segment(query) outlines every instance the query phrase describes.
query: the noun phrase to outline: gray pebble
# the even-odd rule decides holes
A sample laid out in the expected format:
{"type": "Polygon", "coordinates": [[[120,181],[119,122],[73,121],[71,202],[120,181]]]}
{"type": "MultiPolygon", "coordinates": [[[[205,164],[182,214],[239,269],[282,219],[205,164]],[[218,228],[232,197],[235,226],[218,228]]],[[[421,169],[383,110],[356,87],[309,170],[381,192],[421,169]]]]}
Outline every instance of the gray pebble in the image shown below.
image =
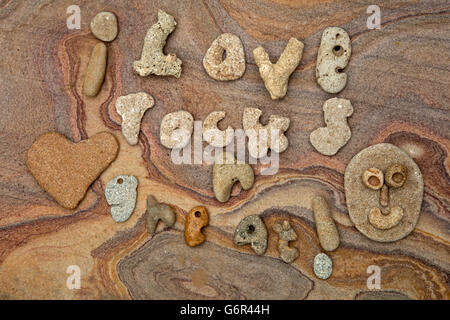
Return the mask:
{"type": "Polygon", "coordinates": [[[236,228],[234,236],[234,240],[235,244],[240,245],[250,244],[252,248],[256,254],[260,255],[264,254],[267,248],[267,230],[262,220],[259,216],[255,214],[243,218],[236,228]]]}
{"type": "Polygon", "coordinates": [[[117,222],[123,222],[127,220],[130,216],[135,208],[137,192],[138,180],[134,176],[128,175],[119,175],[109,181],[106,186],[105,191],[105,196],[108,203],[111,207],[111,214],[113,219],[117,222]]]}
{"type": "Polygon", "coordinates": [[[332,272],[332,261],[329,256],[324,253],[319,253],[314,259],[314,271],[317,277],[321,279],[327,279],[331,276],[332,272]]]}

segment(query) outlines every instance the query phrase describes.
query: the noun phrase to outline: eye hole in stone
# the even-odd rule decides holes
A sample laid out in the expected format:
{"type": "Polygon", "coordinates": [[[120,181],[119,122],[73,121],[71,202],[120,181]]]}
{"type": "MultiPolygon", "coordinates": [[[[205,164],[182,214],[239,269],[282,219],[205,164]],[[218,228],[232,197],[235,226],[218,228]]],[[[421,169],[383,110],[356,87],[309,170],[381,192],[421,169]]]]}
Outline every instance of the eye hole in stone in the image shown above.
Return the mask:
{"type": "Polygon", "coordinates": [[[122,184],[123,183],[123,179],[121,178],[120,177],[117,181],[118,184],[122,184]]]}
{"type": "MultiPolygon", "coordinates": [[[[337,45],[335,46],[334,46],[332,50],[334,54],[334,55],[339,56],[341,56],[342,55],[344,51],[342,46],[338,45],[337,45]]],[[[341,70],[340,72],[342,72],[341,70]]]]}
{"type": "Polygon", "coordinates": [[[373,190],[378,190],[383,186],[384,182],[384,177],[383,173],[380,169],[376,168],[370,168],[366,170],[365,170],[362,176],[362,179],[365,186],[373,190]]]}
{"type": "Polygon", "coordinates": [[[249,225],[248,228],[248,230],[247,230],[249,234],[253,233],[255,231],[255,227],[253,225],[249,225]]]}
{"type": "Polygon", "coordinates": [[[335,69],[336,73],[342,73],[344,71],[343,68],[338,67],[335,69]]]}
{"type": "Polygon", "coordinates": [[[386,183],[389,187],[396,188],[403,186],[406,181],[408,173],[408,171],[406,167],[402,164],[397,163],[392,165],[386,170],[385,179],[386,179],[386,183]]]}
{"type": "Polygon", "coordinates": [[[197,211],[194,213],[195,217],[200,217],[201,216],[201,212],[199,211],[197,211]]]}

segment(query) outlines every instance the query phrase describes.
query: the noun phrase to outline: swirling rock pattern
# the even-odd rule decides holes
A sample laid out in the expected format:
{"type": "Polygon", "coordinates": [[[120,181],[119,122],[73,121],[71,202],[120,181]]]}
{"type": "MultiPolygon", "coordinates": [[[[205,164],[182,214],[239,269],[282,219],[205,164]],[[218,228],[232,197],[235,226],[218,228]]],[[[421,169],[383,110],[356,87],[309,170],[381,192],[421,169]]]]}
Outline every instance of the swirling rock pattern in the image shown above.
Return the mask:
{"type": "Polygon", "coordinates": [[[35,298],[83,299],[178,298],[289,298],[296,299],[371,298],[366,285],[368,265],[381,267],[382,298],[407,297],[411,299],[450,299],[450,244],[450,128],[448,79],[450,70],[448,43],[450,8],[446,0],[414,1],[391,1],[382,5],[382,30],[367,30],[367,6],[350,0],[317,2],[276,0],[271,2],[229,0],[175,1],[78,1],[81,11],[81,30],[67,30],[66,2],[41,0],[30,5],[22,1],[3,1],[0,5],[0,89],[2,93],[0,127],[0,299],[35,298]],[[183,109],[200,120],[216,109],[228,113],[219,126],[239,128],[243,108],[257,106],[263,111],[262,124],[268,123],[264,115],[275,114],[292,119],[288,132],[289,148],[280,155],[280,169],[275,176],[259,176],[261,166],[253,165],[257,180],[247,192],[235,185],[229,202],[219,203],[214,196],[211,181],[212,167],[205,165],[174,165],[170,158],[170,151],[159,143],[159,123],[165,114],[183,109]],[[373,242],[358,232],[349,219],[343,189],[343,175],[346,166],[355,154],[368,146],[383,142],[394,144],[407,152],[420,167],[424,180],[424,196],[420,219],[414,231],[404,239],[389,244],[373,242]],[[39,134],[55,130],[76,142],[102,131],[113,132],[120,144],[120,152],[117,158],[92,186],[79,206],[73,210],[61,209],[38,185],[26,168],[25,153],[39,134]],[[321,107],[326,100],[336,96],[325,93],[315,82],[315,64],[322,31],[332,24],[348,30],[352,45],[352,56],[346,71],[349,81],[338,97],[350,100],[355,111],[349,121],[353,136],[335,157],[319,155],[309,143],[309,132],[324,125],[321,107]],[[175,16],[178,25],[167,41],[165,52],[176,52],[183,62],[183,73],[179,79],[153,76],[142,78],[132,72],[132,64],[140,55],[146,31],[156,20],[158,8],[175,16]],[[233,244],[233,230],[244,216],[259,213],[268,227],[287,219],[298,236],[293,245],[299,249],[299,257],[289,266],[278,259],[276,234],[269,232],[268,247],[264,256],[257,256],[246,246],[238,247],[233,244]],[[268,96],[251,51],[260,45],[273,57],[278,57],[292,36],[306,44],[302,60],[290,78],[288,94],[280,101],[272,101],[268,96]],[[82,85],[92,48],[97,41],[89,30],[89,21],[100,11],[112,11],[118,18],[120,31],[116,39],[108,45],[108,65],[102,89],[95,98],[82,96],[82,85]],[[207,75],[202,66],[202,59],[213,40],[224,32],[236,34],[243,42],[247,63],[244,77],[232,82],[219,83],[207,75]],[[333,262],[333,275],[325,281],[316,278],[312,269],[314,258],[321,250],[314,224],[311,201],[315,195],[323,196],[329,204],[341,238],[340,246],[329,254],[333,262]],[[114,108],[117,97],[142,90],[155,97],[155,106],[144,115],[137,146],[129,146],[120,133],[121,118],[114,108]],[[104,194],[105,184],[112,178],[125,172],[140,180],[135,212],[125,223],[117,224],[111,218],[104,194]],[[204,205],[210,214],[210,225],[205,230],[206,238],[195,257],[182,240],[184,220],[189,208],[204,205]],[[158,201],[173,205],[178,219],[171,229],[159,224],[153,238],[146,231],[144,214],[147,194],[153,194],[158,201]],[[81,270],[81,290],[68,290],[66,268],[77,264],[81,270]],[[169,286],[168,282],[183,263],[189,266],[177,281],[181,286],[169,286]],[[236,285],[242,282],[254,286],[246,277],[255,275],[264,280],[258,289],[236,285]],[[153,265],[159,273],[141,274],[142,266],[153,265]],[[224,264],[202,261],[212,254],[224,264]],[[169,270],[162,274],[158,262],[164,262],[169,270]],[[242,272],[224,272],[231,268],[242,272]],[[242,264],[253,267],[241,270],[242,264]]]}

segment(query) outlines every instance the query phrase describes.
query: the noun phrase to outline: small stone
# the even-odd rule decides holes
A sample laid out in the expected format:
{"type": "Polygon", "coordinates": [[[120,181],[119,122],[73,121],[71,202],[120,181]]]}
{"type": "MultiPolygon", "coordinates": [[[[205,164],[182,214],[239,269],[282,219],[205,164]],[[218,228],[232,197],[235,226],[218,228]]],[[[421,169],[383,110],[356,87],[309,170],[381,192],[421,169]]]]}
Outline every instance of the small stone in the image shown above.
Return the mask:
{"type": "Polygon", "coordinates": [[[113,41],[116,37],[118,33],[118,26],[117,19],[114,13],[110,12],[100,12],[93,18],[90,24],[90,29],[94,36],[100,40],[107,42],[113,41]]]}
{"type": "Polygon", "coordinates": [[[116,157],[119,150],[119,145],[115,137],[111,134],[107,132],[98,133],[88,139],[74,144],[61,134],[54,132],[46,133],[37,138],[26,154],[26,164],[33,176],[46,192],[51,196],[62,206],[69,209],[74,209],[84,197],[89,187],[111,163],[116,157]]]}
{"type": "Polygon", "coordinates": [[[358,230],[367,237],[375,241],[386,242],[396,241],[405,237],[414,230],[420,215],[423,196],[423,178],[420,170],[416,163],[401,149],[391,144],[383,143],[365,148],[352,158],[345,171],[344,180],[345,195],[350,219],[358,230]],[[364,172],[371,168],[376,168],[384,173],[384,186],[376,190],[366,186],[362,177],[364,172]],[[389,187],[386,182],[388,178],[386,174],[388,171],[391,178],[401,183],[400,187],[389,187]]]}
{"type": "Polygon", "coordinates": [[[326,101],[323,106],[324,119],[327,126],[314,130],[310,135],[310,141],[316,150],[322,154],[329,156],[336,154],[340,148],[342,148],[349,140],[351,136],[351,131],[346,119],[353,114],[353,107],[348,99],[333,98],[326,101]]]}
{"type": "Polygon", "coordinates": [[[266,156],[269,148],[273,151],[280,153],[286,150],[288,146],[288,140],[284,133],[289,127],[290,123],[290,119],[285,117],[275,115],[271,115],[267,125],[263,126],[259,121],[262,111],[256,108],[245,108],[243,115],[243,128],[246,134],[249,138],[248,145],[249,153],[253,158],[258,159],[266,156]]]}
{"type": "Polygon", "coordinates": [[[233,141],[234,135],[234,129],[230,126],[225,130],[221,130],[217,128],[217,123],[224,118],[225,118],[226,114],[224,111],[214,111],[209,114],[205,119],[203,123],[202,131],[203,139],[207,142],[212,146],[218,148],[225,147],[233,141]]]}
{"type": "Polygon", "coordinates": [[[194,121],[193,116],[189,112],[185,111],[176,111],[168,114],[164,116],[161,122],[160,129],[160,140],[163,145],[168,148],[173,149],[173,148],[180,149],[188,144],[193,131],[193,127],[194,121]]]}
{"type": "Polygon", "coordinates": [[[105,188],[105,195],[107,202],[111,207],[111,214],[113,219],[117,222],[123,222],[127,220],[131,215],[134,210],[136,202],[138,181],[134,176],[128,175],[119,175],[112,179],[108,182],[105,188]]]}
{"type": "Polygon", "coordinates": [[[93,97],[97,95],[100,90],[104,80],[106,70],[107,60],[107,48],[105,44],[100,42],[95,45],[90,58],[87,69],[86,74],[83,85],[83,93],[87,96],[93,97]]]}
{"type": "Polygon", "coordinates": [[[205,241],[205,236],[202,232],[202,228],[206,227],[209,222],[209,216],[207,211],[205,207],[201,206],[197,206],[190,210],[186,218],[185,227],[185,240],[188,246],[193,247],[199,245],[205,241]]]}
{"type": "Polygon", "coordinates": [[[321,196],[317,196],[313,198],[312,204],[312,208],[314,213],[314,218],[319,239],[319,241],[323,249],[327,251],[333,251],[338,247],[340,242],[339,235],[338,231],[333,219],[331,212],[327,203],[325,199],[321,196]]]}
{"type": "Polygon", "coordinates": [[[182,61],[172,53],[165,55],[163,52],[167,37],[174,31],[176,24],[175,18],[160,9],[158,12],[158,22],[156,23],[148,30],[144,40],[144,44],[140,61],[134,61],[133,68],[136,73],[142,77],[152,74],[159,75],[180,77],[182,61]]]}
{"type": "Polygon", "coordinates": [[[288,220],[284,220],[282,224],[276,223],[278,224],[273,225],[272,229],[277,233],[279,238],[278,243],[278,249],[281,258],[284,262],[288,263],[292,263],[299,255],[298,249],[294,247],[289,247],[289,241],[293,241],[297,240],[297,235],[291,226],[288,220]]]}
{"type": "Polygon", "coordinates": [[[162,203],[158,203],[155,198],[151,194],[147,198],[147,204],[146,215],[147,213],[146,221],[147,229],[150,235],[153,235],[156,229],[159,220],[163,221],[164,224],[168,227],[174,226],[176,219],[176,215],[174,210],[168,205],[162,203]]]}
{"type": "Polygon", "coordinates": [[[318,52],[316,68],[316,80],[323,90],[329,93],[338,93],[343,90],[347,82],[347,74],[342,71],[348,64],[351,54],[351,44],[350,39],[347,33],[344,29],[337,27],[327,27],[322,34],[321,43],[318,52]]]}
{"type": "Polygon", "coordinates": [[[304,44],[295,38],[291,38],[276,64],[272,64],[266,51],[260,46],[253,51],[255,62],[259,69],[260,75],[264,82],[266,87],[269,92],[271,97],[273,100],[282,98],[287,94],[288,83],[290,75],[294,72],[301,60],[304,46],[304,44]]]}
{"type": "Polygon", "coordinates": [[[329,257],[329,256],[324,253],[320,253],[314,257],[314,272],[318,278],[325,280],[329,278],[331,276],[332,272],[332,261],[329,257]]]}
{"type": "Polygon", "coordinates": [[[213,187],[214,193],[218,201],[222,202],[226,202],[230,197],[232,186],[238,181],[239,181],[243,189],[247,190],[251,188],[254,182],[254,173],[252,168],[250,165],[240,161],[237,161],[231,153],[222,153],[216,157],[214,166],[213,167],[213,187]]]}
{"type": "Polygon", "coordinates": [[[245,60],[244,49],[241,40],[235,35],[228,33],[224,33],[214,40],[204,57],[203,62],[204,67],[209,76],[216,80],[225,81],[234,80],[242,77],[245,71],[245,60]],[[226,51],[226,58],[222,60],[223,55],[226,51]]]}
{"type": "Polygon", "coordinates": [[[259,216],[255,214],[246,217],[241,220],[236,229],[234,235],[234,243],[237,245],[243,245],[250,244],[252,248],[256,254],[260,255],[264,254],[267,248],[267,235],[268,235],[266,227],[262,220],[259,216]]]}
{"type": "Polygon", "coordinates": [[[152,108],[154,105],[154,100],[152,96],[144,92],[140,92],[135,94],[130,94],[126,96],[122,96],[117,99],[115,106],[118,113],[122,118],[122,133],[125,138],[130,145],[136,145],[138,141],[138,135],[140,130],[140,126],[141,120],[146,110],[152,108]]]}

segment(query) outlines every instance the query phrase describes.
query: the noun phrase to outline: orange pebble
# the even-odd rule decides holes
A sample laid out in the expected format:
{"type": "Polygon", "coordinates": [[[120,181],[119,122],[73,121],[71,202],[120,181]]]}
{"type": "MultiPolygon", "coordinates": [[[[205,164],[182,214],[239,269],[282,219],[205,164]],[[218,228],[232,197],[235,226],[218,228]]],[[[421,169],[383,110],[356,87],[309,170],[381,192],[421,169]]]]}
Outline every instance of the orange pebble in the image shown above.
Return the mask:
{"type": "Polygon", "coordinates": [[[197,206],[190,210],[187,216],[185,226],[185,240],[187,244],[192,247],[199,245],[205,241],[205,235],[201,231],[202,228],[208,225],[209,221],[209,216],[207,211],[205,207],[201,206],[197,206]]]}

